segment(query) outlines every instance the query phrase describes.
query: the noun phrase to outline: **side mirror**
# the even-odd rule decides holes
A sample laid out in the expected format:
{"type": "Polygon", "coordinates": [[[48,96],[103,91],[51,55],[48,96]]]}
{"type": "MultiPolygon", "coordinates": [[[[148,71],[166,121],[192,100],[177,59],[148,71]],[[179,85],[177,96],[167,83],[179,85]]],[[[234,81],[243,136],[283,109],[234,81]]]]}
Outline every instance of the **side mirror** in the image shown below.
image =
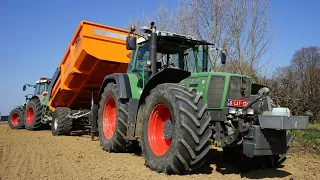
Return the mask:
{"type": "Polygon", "coordinates": [[[221,51],[221,64],[225,64],[226,62],[226,54],[225,53],[221,51]]]}
{"type": "Polygon", "coordinates": [[[24,92],[26,90],[26,86],[24,84],[23,89],[24,92]]]}
{"type": "Polygon", "coordinates": [[[135,38],[134,33],[136,29],[137,28],[133,25],[130,26],[130,31],[126,39],[126,49],[129,50],[135,50],[136,48],[136,36],[135,38]],[[130,34],[133,34],[133,36],[130,36],[130,34]]]}
{"type": "Polygon", "coordinates": [[[128,35],[126,39],[126,49],[129,50],[135,50],[136,48],[136,37],[134,36],[130,36],[128,35]]]}

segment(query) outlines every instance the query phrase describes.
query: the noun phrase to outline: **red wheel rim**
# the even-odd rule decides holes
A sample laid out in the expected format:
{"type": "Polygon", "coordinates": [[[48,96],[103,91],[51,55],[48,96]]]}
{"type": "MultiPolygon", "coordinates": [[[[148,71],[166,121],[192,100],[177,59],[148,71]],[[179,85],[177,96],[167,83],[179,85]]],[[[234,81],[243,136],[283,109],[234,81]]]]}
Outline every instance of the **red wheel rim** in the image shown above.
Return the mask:
{"type": "Polygon", "coordinates": [[[10,117],[12,125],[17,126],[19,123],[20,122],[19,117],[20,117],[18,113],[14,113],[13,115],[12,113],[11,119],[10,117]]]}
{"type": "Polygon", "coordinates": [[[170,111],[166,105],[162,104],[157,104],[154,108],[151,113],[149,120],[148,127],[148,142],[151,149],[155,156],[162,156],[168,152],[172,139],[168,140],[165,138],[164,131],[164,126],[166,121],[171,119],[171,115],[170,111]]]}
{"type": "Polygon", "coordinates": [[[115,100],[111,97],[109,97],[106,102],[104,106],[103,119],[103,132],[106,139],[111,139],[114,133],[116,125],[116,105],[115,100]]]}
{"type": "Polygon", "coordinates": [[[27,124],[32,124],[32,123],[34,119],[34,111],[32,107],[30,107],[27,112],[27,119],[26,120],[27,124]]]}

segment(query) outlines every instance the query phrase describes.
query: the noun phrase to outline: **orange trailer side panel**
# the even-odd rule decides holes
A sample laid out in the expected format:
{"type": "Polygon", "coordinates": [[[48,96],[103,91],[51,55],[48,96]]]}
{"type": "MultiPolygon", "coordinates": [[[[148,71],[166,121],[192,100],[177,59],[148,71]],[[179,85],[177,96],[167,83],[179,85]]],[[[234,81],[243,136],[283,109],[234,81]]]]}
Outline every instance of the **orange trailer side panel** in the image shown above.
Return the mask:
{"type": "Polygon", "coordinates": [[[91,90],[94,90],[95,104],[99,102],[98,92],[105,76],[114,73],[125,73],[129,62],[128,54],[131,52],[126,49],[126,37],[129,31],[122,29],[116,28],[86,21],[82,21],[73,37],[69,46],[59,66],[60,74],[52,89],[49,103],[51,108],[53,109],[57,107],[70,107],[71,109],[90,108],[91,100],[90,102],[91,90]]]}

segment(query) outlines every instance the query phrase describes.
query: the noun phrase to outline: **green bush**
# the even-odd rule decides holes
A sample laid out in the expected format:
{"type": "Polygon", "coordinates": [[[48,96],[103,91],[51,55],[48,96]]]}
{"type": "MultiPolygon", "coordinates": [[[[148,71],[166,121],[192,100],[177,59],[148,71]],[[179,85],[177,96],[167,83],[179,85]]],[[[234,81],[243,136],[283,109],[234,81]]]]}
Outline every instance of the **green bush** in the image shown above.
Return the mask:
{"type": "Polygon", "coordinates": [[[315,154],[320,154],[320,123],[309,124],[309,129],[305,130],[303,130],[293,131],[292,136],[293,134],[293,140],[304,147],[308,148],[307,149],[312,147],[312,152],[317,153],[315,154]]]}

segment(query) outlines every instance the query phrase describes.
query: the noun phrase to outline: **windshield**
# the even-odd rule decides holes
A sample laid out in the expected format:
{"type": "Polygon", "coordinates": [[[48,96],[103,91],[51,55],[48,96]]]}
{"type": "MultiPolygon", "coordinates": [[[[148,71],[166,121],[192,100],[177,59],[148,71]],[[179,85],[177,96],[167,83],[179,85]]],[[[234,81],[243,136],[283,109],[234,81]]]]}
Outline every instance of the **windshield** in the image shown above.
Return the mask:
{"type": "Polygon", "coordinates": [[[43,93],[45,90],[45,83],[37,83],[35,89],[34,93],[35,95],[43,93]]]}
{"type": "Polygon", "coordinates": [[[202,48],[196,47],[192,47],[194,48],[189,48],[185,50],[181,53],[171,54],[160,54],[162,55],[157,57],[159,57],[158,60],[159,61],[161,62],[162,66],[164,66],[168,65],[168,67],[173,67],[182,69],[193,73],[200,72],[202,71],[203,64],[202,59],[203,61],[203,53],[202,48]],[[179,58],[182,62],[182,64],[179,64],[179,58]],[[182,66],[183,63],[183,68],[182,66]]]}
{"type": "MultiPolygon", "coordinates": [[[[163,53],[158,52],[157,55],[157,69],[160,69],[165,67],[178,68],[183,69],[185,70],[193,73],[202,71],[203,63],[203,50],[202,46],[197,46],[199,47],[184,47],[180,49],[179,48],[177,53],[169,53],[161,52],[163,53]]],[[[147,65],[147,61],[151,59],[149,58],[150,52],[150,48],[149,43],[148,41],[144,43],[139,45],[138,46],[137,50],[132,52],[131,57],[131,61],[129,65],[129,71],[135,70],[136,71],[140,71],[145,70],[147,65]],[[136,63],[134,64],[133,65],[134,56],[136,56],[136,63]]]]}

